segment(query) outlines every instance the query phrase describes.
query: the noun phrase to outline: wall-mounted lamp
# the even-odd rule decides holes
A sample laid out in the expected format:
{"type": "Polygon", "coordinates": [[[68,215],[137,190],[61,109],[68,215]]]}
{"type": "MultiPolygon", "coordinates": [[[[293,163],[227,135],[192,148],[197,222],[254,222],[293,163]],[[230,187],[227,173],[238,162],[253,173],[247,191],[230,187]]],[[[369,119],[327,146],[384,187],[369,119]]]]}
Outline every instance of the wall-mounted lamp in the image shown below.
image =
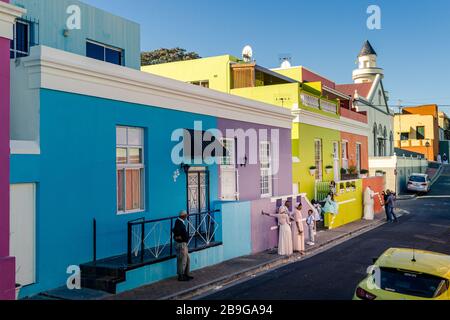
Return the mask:
{"type": "Polygon", "coordinates": [[[180,168],[186,173],[189,171],[190,167],[190,165],[183,163],[181,163],[180,168]]]}
{"type": "Polygon", "coordinates": [[[68,29],[64,29],[63,31],[63,35],[64,37],[68,37],[70,34],[70,30],[68,29]]]}

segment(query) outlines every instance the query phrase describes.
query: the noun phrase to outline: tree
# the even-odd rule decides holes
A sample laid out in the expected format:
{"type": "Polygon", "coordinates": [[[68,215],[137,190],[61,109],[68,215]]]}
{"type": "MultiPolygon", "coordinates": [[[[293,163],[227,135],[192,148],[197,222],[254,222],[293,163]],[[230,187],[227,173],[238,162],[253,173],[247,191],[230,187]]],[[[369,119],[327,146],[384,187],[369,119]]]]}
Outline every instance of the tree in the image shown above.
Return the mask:
{"type": "Polygon", "coordinates": [[[202,58],[195,52],[187,52],[186,49],[177,47],[171,49],[163,48],[151,51],[143,52],[141,54],[141,64],[142,66],[159,64],[178,61],[183,61],[197,59],[202,58]]]}

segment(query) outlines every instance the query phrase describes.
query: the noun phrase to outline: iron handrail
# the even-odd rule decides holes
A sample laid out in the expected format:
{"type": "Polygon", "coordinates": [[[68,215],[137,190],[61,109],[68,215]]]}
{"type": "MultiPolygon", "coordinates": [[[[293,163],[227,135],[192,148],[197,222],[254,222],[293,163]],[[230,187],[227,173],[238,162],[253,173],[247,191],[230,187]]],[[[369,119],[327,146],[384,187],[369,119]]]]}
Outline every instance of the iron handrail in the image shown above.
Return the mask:
{"type": "MultiPolygon", "coordinates": [[[[143,263],[145,256],[145,226],[149,224],[156,223],[160,223],[166,221],[170,221],[170,232],[169,236],[170,246],[170,256],[174,255],[173,254],[173,248],[174,246],[172,234],[173,222],[180,217],[178,216],[173,216],[164,218],[149,220],[145,220],[145,218],[140,218],[132,220],[127,223],[127,256],[128,264],[132,264],[133,260],[132,256],[133,248],[133,242],[132,238],[133,234],[133,226],[140,226],[140,245],[139,243],[140,251],[140,262],[143,263]]],[[[194,237],[195,248],[197,248],[197,240],[196,235],[198,232],[199,225],[199,220],[202,216],[207,215],[211,218],[212,214],[220,212],[220,210],[210,210],[202,212],[189,214],[188,213],[188,217],[195,217],[195,229],[196,231],[194,237]]],[[[190,234],[190,225],[188,225],[188,231],[190,234]]]]}
{"type": "MultiPolygon", "coordinates": [[[[142,220],[145,218],[140,218],[133,220],[129,221],[128,224],[135,225],[145,224],[171,220],[177,219],[180,217],[178,216],[173,216],[169,217],[151,220],[142,220]],[[143,221],[138,221],[141,220],[143,221]]],[[[189,216],[202,216],[200,215],[215,213],[220,212],[220,210],[216,209],[218,210],[213,210],[205,211],[198,213],[191,213],[187,215],[189,216]]]]}

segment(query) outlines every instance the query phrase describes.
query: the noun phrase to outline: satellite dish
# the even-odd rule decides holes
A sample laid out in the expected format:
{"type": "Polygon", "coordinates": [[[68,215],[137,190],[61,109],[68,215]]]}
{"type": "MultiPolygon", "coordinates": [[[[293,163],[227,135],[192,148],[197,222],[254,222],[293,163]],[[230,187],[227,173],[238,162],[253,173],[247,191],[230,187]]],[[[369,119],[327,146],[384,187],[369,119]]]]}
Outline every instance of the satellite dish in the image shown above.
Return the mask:
{"type": "Polygon", "coordinates": [[[281,64],[281,69],[286,69],[291,68],[292,65],[291,64],[289,60],[286,59],[285,58],[281,64]]]}
{"type": "Polygon", "coordinates": [[[253,55],[253,51],[251,46],[248,45],[244,47],[242,53],[242,57],[245,62],[251,62],[252,60],[253,55]]]}

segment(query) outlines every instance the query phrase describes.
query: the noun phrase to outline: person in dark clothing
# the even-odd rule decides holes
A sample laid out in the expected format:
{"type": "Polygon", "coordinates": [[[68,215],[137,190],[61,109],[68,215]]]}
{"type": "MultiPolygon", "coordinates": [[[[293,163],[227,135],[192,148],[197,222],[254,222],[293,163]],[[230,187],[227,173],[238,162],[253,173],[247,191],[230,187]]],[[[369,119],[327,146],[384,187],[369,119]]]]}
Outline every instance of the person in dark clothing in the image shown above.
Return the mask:
{"type": "Polygon", "coordinates": [[[391,205],[390,206],[391,211],[390,212],[391,218],[392,218],[394,222],[398,222],[398,219],[394,211],[395,207],[395,203],[397,199],[396,193],[395,192],[391,192],[390,199],[387,200],[390,201],[391,205]]]}
{"type": "Polygon", "coordinates": [[[386,214],[388,217],[388,221],[391,222],[398,222],[398,220],[394,212],[395,198],[395,194],[393,193],[389,190],[387,190],[386,195],[385,206],[386,214]]]}
{"type": "Polygon", "coordinates": [[[189,237],[185,224],[185,219],[186,221],[188,215],[186,211],[181,211],[172,231],[173,233],[173,238],[176,242],[177,262],[177,267],[178,281],[188,281],[194,279],[189,275],[190,267],[190,260],[188,247],[189,237]]]}
{"type": "Polygon", "coordinates": [[[390,212],[388,211],[387,204],[388,195],[387,194],[385,191],[382,191],[382,194],[381,194],[383,202],[383,206],[385,211],[386,217],[386,221],[388,221],[388,223],[391,219],[390,212]]]}

